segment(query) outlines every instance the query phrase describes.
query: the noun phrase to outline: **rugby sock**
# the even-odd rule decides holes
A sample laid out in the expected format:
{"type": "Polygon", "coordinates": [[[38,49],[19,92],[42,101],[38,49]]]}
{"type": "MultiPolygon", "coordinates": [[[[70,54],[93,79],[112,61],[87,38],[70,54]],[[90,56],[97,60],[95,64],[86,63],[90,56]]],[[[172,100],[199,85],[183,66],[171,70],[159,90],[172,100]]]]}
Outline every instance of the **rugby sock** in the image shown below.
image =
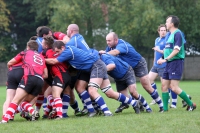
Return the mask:
{"type": "Polygon", "coordinates": [[[97,103],[96,104],[95,100],[92,100],[92,104],[95,110],[97,111],[101,110],[101,109],[97,103]]]}
{"type": "Polygon", "coordinates": [[[86,105],[86,106],[88,110],[89,113],[90,111],[90,113],[95,111],[92,105],[92,103],[88,92],[87,91],[83,91],[80,95],[81,95],[81,97],[86,105]]]}
{"type": "Polygon", "coordinates": [[[111,113],[106,104],[104,100],[101,96],[100,96],[96,98],[95,101],[100,107],[101,109],[104,113],[105,114],[106,113],[110,113],[111,115],[111,113]]]}
{"type": "Polygon", "coordinates": [[[171,90],[172,103],[172,105],[176,106],[177,102],[177,94],[171,90]]]}
{"type": "Polygon", "coordinates": [[[75,111],[80,110],[78,106],[78,102],[75,100],[76,101],[72,104],[69,105],[75,110],[75,111]]]}
{"type": "Polygon", "coordinates": [[[42,107],[43,105],[43,109],[44,111],[47,106],[47,99],[48,98],[44,97],[42,107]]]}
{"type": "Polygon", "coordinates": [[[159,95],[157,94],[159,93],[155,90],[150,94],[151,96],[159,106],[161,110],[163,107],[163,103],[159,95]]]}
{"type": "Polygon", "coordinates": [[[4,116],[3,117],[2,122],[8,122],[10,118],[14,115],[15,111],[16,110],[17,110],[18,105],[14,103],[11,102],[4,116]]]}
{"type": "Polygon", "coordinates": [[[62,105],[63,107],[62,101],[60,97],[58,97],[54,99],[55,106],[57,114],[56,116],[60,117],[61,119],[62,117],[62,105]]]}
{"type": "Polygon", "coordinates": [[[29,112],[32,116],[34,112],[35,111],[31,104],[25,101],[20,104],[20,105],[23,110],[24,108],[24,111],[29,112]]]}
{"type": "Polygon", "coordinates": [[[139,94],[139,98],[138,99],[142,104],[145,108],[147,110],[151,110],[151,109],[146,101],[143,96],[139,94]]]}
{"type": "Polygon", "coordinates": [[[169,92],[162,92],[162,96],[164,107],[163,106],[164,111],[168,111],[168,102],[169,96],[169,92]]]}
{"type": "Polygon", "coordinates": [[[68,117],[67,112],[69,104],[70,98],[70,96],[65,94],[63,94],[62,103],[63,103],[62,110],[62,115],[64,118],[68,117]]]}
{"type": "Polygon", "coordinates": [[[35,110],[39,112],[40,109],[43,103],[44,97],[44,95],[39,94],[36,101],[35,106],[35,110]]]}
{"type": "Polygon", "coordinates": [[[169,95],[168,103],[170,103],[170,101],[171,89],[168,89],[169,95]]]}
{"type": "Polygon", "coordinates": [[[47,98],[48,104],[49,105],[53,107],[53,110],[55,108],[53,96],[51,95],[50,94],[47,98]]]}
{"type": "Polygon", "coordinates": [[[85,103],[80,94],[78,95],[82,102],[84,110],[85,109],[87,109],[87,107],[85,103]]]}
{"type": "Polygon", "coordinates": [[[157,91],[157,87],[155,82],[151,84],[152,88],[155,88],[153,89],[157,91]]]}
{"type": "Polygon", "coordinates": [[[120,93],[119,94],[118,101],[122,102],[123,103],[132,105],[134,108],[136,106],[137,102],[138,101],[130,99],[124,95],[120,93]]]}
{"type": "Polygon", "coordinates": [[[49,115],[50,111],[52,110],[52,106],[48,104],[46,108],[44,110],[44,115],[49,115]]]}
{"type": "Polygon", "coordinates": [[[183,91],[178,95],[190,106],[194,105],[193,104],[192,102],[184,91],[183,91]]]}

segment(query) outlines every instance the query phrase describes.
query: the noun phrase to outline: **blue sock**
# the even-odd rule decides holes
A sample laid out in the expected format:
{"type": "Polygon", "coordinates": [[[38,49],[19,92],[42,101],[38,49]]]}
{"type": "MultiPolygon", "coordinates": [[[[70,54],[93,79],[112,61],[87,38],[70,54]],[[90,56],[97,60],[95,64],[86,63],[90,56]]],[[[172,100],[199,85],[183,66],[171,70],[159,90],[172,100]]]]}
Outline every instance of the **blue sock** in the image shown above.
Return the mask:
{"type": "Polygon", "coordinates": [[[95,111],[92,105],[92,103],[88,92],[86,91],[85,91],[80,94],[82,99],[83,99],[84,103],[85,103],[88,110],[89,113],[90,111],[90,113],[95,111]]]}
{"type": "Polygon", "coordinates": [[[135,101],[137,100],[133,100],[120,93],[119,92],[119,96],[118,101],[122,102],[122,104],[126,103],[124,104],[129,104],[133,106],[134,107],[135,107],[137,102],[135,101]]]}
{"type": "Polygon", "coordinates": [[[63,104],[62,109],[62,115],[64,118],[68,117],[67,112],[69,104],[70,98],[70,96],[65,94],[63,94],[62,101],[63,104]]]}
{"type": "Polygon", "coordinates": [[[47,99],[48,98],[44,97],[43,104],[42,103],[43,110],[45,110],[47,106],[47,99]]]}
{"type": "Polygon", "coordinates": [[[172,103],[172,105],[176,106],[177,102],[177,94],[171,90],[172,103]]]}
{"type": "Polygon", "coordinates": [[[101,96],[100,96],[96,98],[95,101],[100,107],[103,112],[106,113],[111,113],[106,104],[104,100],[101,96]]]}
{"type": "Polygon", "coordinates": [[[157,91],[157,87],[155,82],[151,84],[152,88],[155,88],[153,89],[157,91]]]}
{"type": "Polygon", "coordinates": [[[158,92],[155,90],[150,94],[151,96],[156,102],[159,106],[161,108],[163,108],[163,103],[159,95],[158,96],[158,92]]]}
{"type": "Polygon", "coordinates": [[[78,95],[82,102],[83,106],[84,109],[88,109],[87,108],[86,104],[85,104],[83,99],[82,98],[80,94],[78,94],[78,95]]]}
{"type": "Polygon", "coordinates": [[[147,110],[151,110],[151,109],[146,101],[143,96],[139,94],[139,98],[138,99],[142,104],[145,108],[147,110]]]}
{"type": "Polygon", "coordinates": [[[75,102],[74,103],[70,105],[75,111],[79,110],[78,103],[75,99],[75,102]]]}

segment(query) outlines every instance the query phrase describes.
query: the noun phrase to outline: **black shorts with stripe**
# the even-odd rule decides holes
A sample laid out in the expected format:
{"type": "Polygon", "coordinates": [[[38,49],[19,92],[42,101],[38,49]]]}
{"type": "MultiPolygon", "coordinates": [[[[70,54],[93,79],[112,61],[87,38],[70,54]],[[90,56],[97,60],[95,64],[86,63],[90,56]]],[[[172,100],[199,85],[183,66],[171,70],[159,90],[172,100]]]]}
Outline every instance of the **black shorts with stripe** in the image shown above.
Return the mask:
{"type": "Polygon", "coordinates": [[[26,81],[24,77],[23,77],[18,87],[19,88],[23,89],[29,94],[36,96],[40,93],[41,93],[44,82],[42,78],[42,77],[30,75],[28,75],[26,79],[26,81]]]}
{"type": "Polygon", "coordinates": [[[16,68],[18,69],[13,69],[9,71],[8,72],[7,77],[8,75],[7,82],[7,89],[12,89],[16,90],[24,74],[24,69],[22,68],[16,68]]]}

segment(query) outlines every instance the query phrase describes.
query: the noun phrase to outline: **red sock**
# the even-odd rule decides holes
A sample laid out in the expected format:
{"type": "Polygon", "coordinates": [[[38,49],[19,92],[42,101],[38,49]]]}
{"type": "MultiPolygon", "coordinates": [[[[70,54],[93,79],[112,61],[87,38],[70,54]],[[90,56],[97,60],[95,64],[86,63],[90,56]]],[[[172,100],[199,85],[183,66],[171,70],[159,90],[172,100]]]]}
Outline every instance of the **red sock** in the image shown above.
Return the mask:
{"type": "Polygon", "coordinates": [[[36,110],[39,111],[43,103],[44,97],[44,95],[43,94],[39,94],[37,98],[35,106],[36,106],[36,110]]]}
{"type": "Polygon", "coordinates": [[[31,114],[35,113],[34,112],[34,109],[31,104],[25,101],[21,103],[21,108],[25,109],[23,110],[29,112],[31,114]]]}
{"type": "Polygon", "coordinates": [[[47,98],[48,104],[50,104],[53,108],[54,104],[54,100],[52,95],[49,95],[47,98]]]}
{"type": "Polygon", "coordinates": [[[62,102],[61,98],[55,98],[54,101],[56,109],[57,115],[57,116],[62,117],[62,102]]]}
{"type": "Polygon", "coordinates": [[[48,104],[44,111],[45,116],[46,115],[49,115],[49,113],[52,109],[52,106],[48,104]]]}
{"type": "Polygon", "coordinates": [[[18,106],[18,105],[14,103],[10,103],[10,104],[7,110],[5,115],[3,117],[2,121],[7,122],[8,122],[11,117],[12,119],[12,117],[14,114],[18,106]]]}

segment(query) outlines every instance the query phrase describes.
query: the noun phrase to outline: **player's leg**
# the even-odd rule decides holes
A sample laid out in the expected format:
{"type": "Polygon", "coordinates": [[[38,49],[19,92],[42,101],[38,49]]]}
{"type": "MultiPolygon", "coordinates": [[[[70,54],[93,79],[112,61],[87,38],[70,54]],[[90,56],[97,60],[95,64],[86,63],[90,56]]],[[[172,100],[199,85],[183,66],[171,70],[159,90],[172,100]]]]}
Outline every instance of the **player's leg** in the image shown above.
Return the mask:
{"type": "Polygon", "coordinates": [[[161,99],[157,91],[153,89],[150,83],[149,77],[148,73],[147,64],[144,58],[142,58],[139,63],[138,63],[136,67],[133,68],[133,69],[137,78],[138,77],[140,78],[140,82],[143,87],[151,96],[156,102],[158,105],[160,109],[159,112],[162,112],[163,110],[163,104],[161,99]]]}
{"type": "MultiPolygon", "coordinates": [[[[153,89],[157,91],[157,87],[155,81],[155,80],[158,75],[158,73],[156,67],[153,66],[150,71],[149,73],[149,77],[150,83],[153,89]]],[[[149,104],[152,105],[156,104],[155,100],[151,100],[153,101],[149,104]]]]}
{"type": "Polygon", "coordinates": [[[134,108],[135,112],[135,113],[139,114],[140,113],[139,104],[136,100],[129,99],[129,98],[122,94],[114,91],[111,87],[111,85],[109,79],[105,79],[104,81],[103,79],[103,82],[101,86],[101,90],[105,93],[107,97],[114,99],[121,102],[122,103],[129,104],[134,108]]]}

